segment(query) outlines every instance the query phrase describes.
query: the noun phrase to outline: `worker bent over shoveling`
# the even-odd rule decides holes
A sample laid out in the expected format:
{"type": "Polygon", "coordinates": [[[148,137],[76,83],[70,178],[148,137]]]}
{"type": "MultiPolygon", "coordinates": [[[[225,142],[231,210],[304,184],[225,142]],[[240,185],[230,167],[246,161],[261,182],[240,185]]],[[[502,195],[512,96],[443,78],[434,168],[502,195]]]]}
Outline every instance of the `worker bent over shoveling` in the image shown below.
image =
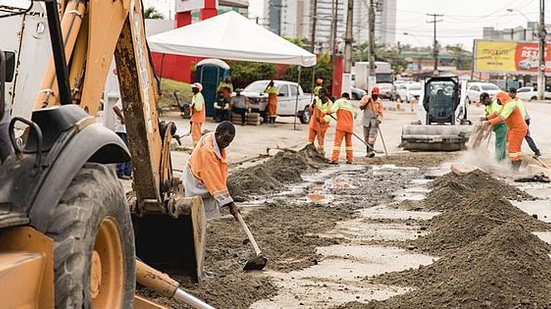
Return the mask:
{"type": "Polygon", "coordinates": [[[517,104],[513,101],[507,93],[503,92],[499,92],[496,96],[498,104],[502,105],[504,109],[499,113],[494,113],[486,117],[486,123],[493,126],[505,122],[508,128],[507,136],[507,140],[509,157],[515,170],[520,168],[522,161],[521,145],[527,133],[527,126],[523,117],[520,109],[517,104]]]}
{"type": "MultiPolygon", "coordinates": [[[[496,161],[504,161],[507,157],[507,144],[506,140],[507,136],[507,126],[504,122],[493,126],[492,129],[495,135],[495,157],[496,161]]],[[[502,113],[503,106],[498,103],[496,99],[492,99],[488,93],[484,92],[480,94],[480,101],[485,107],[485,115],[482,120],[486,120],[486,117],[495,113],[498,114],[502,113]]]]}
{"type": "Polygon", "coordinates": [[[207,219],[212,219],[220,217],[220,207],[228,207],[231,214],[235,217],[238,209],[229,193],[227,186],[227,179],[228,171],[225,148],[231,143],[235,135],[235,127],[229,122],[225,121],[218,125],[214,133],[205,134],[194,149],[184,171],[184,184],[185,196],[200,196],[203,200],[207,219]]]}
{"type": "Polygon", "coordinates": [[[316,139],[318,143],[317,150],[319,153],[324,154],[324,145],[325,135],[328,128],[329,124],[331,118],[327,114],[331,107],[332,103],[327,94],[326,90],[322,88],[319,93],[321,94],[314,98],[313,102],[310,107],[310,110],[312,114],[309,124],[309,135],[308,140],[310,144],[313,144],[316,139]]]}
{"type": "Polygon", "coordinates": [[[340,148],[343,138],[345,139],[346,151],[346,160],[347,164],[351,164],[353,160],[353,156],[352,137],[354,124],[355,112],[354,107],[350,101],[350,95],[347,93],[343,93],[341,98],[335,101],[328,113],[331,114],[336,114],[337,120],[335,137],[332,157],[331,159],[331,163],[337,163],[340,155],[340,148]]]}

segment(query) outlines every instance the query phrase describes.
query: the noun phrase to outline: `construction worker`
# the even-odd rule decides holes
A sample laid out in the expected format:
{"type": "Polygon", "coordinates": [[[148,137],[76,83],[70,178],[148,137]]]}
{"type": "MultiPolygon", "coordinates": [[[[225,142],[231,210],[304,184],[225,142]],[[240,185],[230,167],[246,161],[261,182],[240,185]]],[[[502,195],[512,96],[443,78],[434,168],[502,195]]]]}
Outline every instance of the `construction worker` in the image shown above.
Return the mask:
{"type": "Polygon", "coordinates": [[[379,93],[380,91],[378,87],[373,87],[370,95],[365,95],[361,98],[359,106],[361,110],[363,110],[362,124],[364,133],[364,138],[366,142],[369,146],[367,146],[367,152],[366,156],[371,158],[375,156],[374,145],[379,131],[379,126],[382,121],[383,115],[383,107],[382,102],[379,97],[379,93]]]}
{"type": "Polygon", "coordinates": [[[225,99],[229,102],[230,98],[231,100],[231,95],[234,89],[233,86],[232,82],[232,78],[229,76],[227,76],[222,82],[221,80],[217,89],[217,92],[222,92],[225,99]]]}
{"type": "Polygon", "coordinates": [[[269,123],[274,124],[277,116],[278,93],[277,86],[276,88],[273,80],[271,80],[263,92],[268,94],[268,104],[266,109],[267,115],[269,118],[269,123]]]}
{"type": "Polygon", "coordinates": [[[315,83],[316,85],[313,90],[313,95],[315,96],[319,96],[319,92],[323,87],[323,79],[319,78],[317,78],[315,83]]]}
{"type": "Polygon", "coordinates": [[[521,112],[528,128],[527,134],[525,137],[525,139],[528,144],[530,148],[534,153],[534,157],[540,157],[541,153],[530,134],[529,128],[530,124],[530,117],[525,106],[523,101],[518,97],[517,96],[517,92],[516,88],[510,88],[509,91],[509,95],[513,100],[518,105],[521,110],[521,112]]]}
{"type": "Polygon", "coordinates": [[[246,124],[246,113],[250,113],[251,109],[246,96],[241,95],[242,89],[238,88],[237,90],[236,88],[236,94],[235,96],[231,98],[230,105],[232,113],[235,113],[241,115],[241,124],[244,125],[246,124]]]}
{"type": "Polygon", "coordinates": [[[323,87],[319,92],[319,96],[314,97],[313,101],[309,108],[312,115],[309,122],[309,135],[308,139],[310,144],[313,144],[316,139],[318,143],[317,150],[320,154],[325,154],[324,147],[325,134],[328,128],[331,117],[327,113],[331,108],[332,103],[326,91],[323,87]]]}
{"type": "Polygon", "coordinates": [[[235,135],[235,126],[226,120],[217,126],[214,133],[205,134],[194,149],[189,159],[184,172],[184,188],[185,196],[200,196],[203,200],[206,215],[207,219],[212,219],[220,217],[220,207],[228,207],[231,214],[235,217],[239,210],[229,193],[226,183],[228,174],[228,168],[226,158],[226,149],[234,139],[235,135]]]}
{"type": "Polygon", "coordinates": [[[498,104],[502,105],[504,109],[499,113],[495,113],[491,114],[486,117],[486,123],[493,126],[505,122],[507,125],[507,140],[509,157],[513,165],[513,169],[518,171],[522,162],[522,155],[521,148],[522,142],[527,133],[527,126],[520,109],[517,103],[513,101],[507,93],[503,92],[499,92],[496,96],[498,104]]]}
{"type": "MultiPolygon", "coordinates": [[[[124,143],[126,145],[128,145],[128,139],[126,130],[124,113],[122,112],[123,110],[122,100],[119,98],[114,106],[113,105],[113,110],[116,116],[115,127],[115,132],[124,143]]],[[[121,179],[128,180],[132,179],[132,168],[131,161],[126,161],[128,162],[116,163],[116,169],[117,177],[121,179]]]]}
{"type": "Polygon", "coordinates": [[[200,83],[197,82],[192,85],[192,90],[193,94],[191,104],[191,127],[193,147],[195,147],[199,141],[201,137],[201,131],[203,122],[205,122],[206,118],[205,102],[203,96],[201,92],[203,87],[200,83]]]}
{"type": "Polygon", "coordinates": [[[218,97],[214,103],[213,106],[215,110],[215,115],[214,119],[217,123],[222,121],[229,120],[230,107],[229,102],[225,99],[224,94],[223,92],[218,92],[218,97]]]}
{"type": "MultiPolygon", "coordinates": [[[[492,129],[495,135],[495,159],[499,162],[505,160],[507,157],[507,126],[505,123],[495,124],[492,129]]],[[[480,96],[480,103],[485,106],[485,115],[482,120],[485,120],[487,116],[495,113],[500,114],[504,106],[498,104],[497,100],[493,100],[488,93],[484,92],[480,96]]]]}
{"type": "Polygon", "coordinates": [[[336,164],[338,161],[340,154],[340,146],[344,137],[345,140],[346,150],[346,163],[351,164],[353,160],[352,138],[354,123],[354,119],[356,115],[354,107],[351,102],[349,93],[344,92],[341,97],[341,98],[335,101],[328,112],[328,114],[336,114],[337,121],[335,138],[331,163],[336,164]]]}

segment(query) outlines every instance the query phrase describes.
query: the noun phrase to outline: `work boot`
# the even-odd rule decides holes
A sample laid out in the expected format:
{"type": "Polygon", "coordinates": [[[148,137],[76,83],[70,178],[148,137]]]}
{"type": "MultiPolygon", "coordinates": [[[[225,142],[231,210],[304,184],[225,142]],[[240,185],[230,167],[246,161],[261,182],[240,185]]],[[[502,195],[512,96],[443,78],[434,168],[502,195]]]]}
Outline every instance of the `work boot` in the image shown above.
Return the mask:
{"type": "Polygon", "coordinates": [[[537,151],[533,156],[534,159],[536,159],[540,157],[541,157],[541,152],[539,151],[537,151]]]}
{"type": "Polygon", "coordinates": [[[329,164],[336,165],[338,164],[338,161],[330,161],[329,164]]]}
{"type": "Polygon", "coordinates": [[[516,161],[512,161],[512,167],[514,171],[519,171],[520,168],[522,164],[522,160],[518,160],[516,161]]]}

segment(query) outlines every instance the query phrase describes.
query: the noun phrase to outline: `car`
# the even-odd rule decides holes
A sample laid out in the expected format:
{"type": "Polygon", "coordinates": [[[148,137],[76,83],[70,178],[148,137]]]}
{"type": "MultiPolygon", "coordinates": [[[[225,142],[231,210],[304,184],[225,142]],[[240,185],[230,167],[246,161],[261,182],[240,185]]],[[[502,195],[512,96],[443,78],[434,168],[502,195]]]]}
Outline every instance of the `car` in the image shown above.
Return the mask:
{"type": "MultiPolygon", "coordinates": [[[[304,93],[302,87],[295,82],[280,80],[274,80],[274,85],[278,90],[278,103],[277,110],[278,116],[289,117],[298,117],[302,123],[308,123],[310,119],[310,115],[309,106],[312,100],[312,94],[304,93]],[[297,91],[298,93],[298,103],[297,100],[297,91]]],[[[259,112],[265,121],[267,117],[266,110],[268,102],[268,94],[264,93],[264,91],[271,80],[260,80],[252,83],[245,87],[241,93],[242,95],[246,96],[249,100],[252,112],[259,112]]]]}
{"type": "Polygon", "coordinates": [[[383,99],[388,99],[392,101],[396,100],[398,95],[397,94],[396,87],[391,83],[379,83],[375,86],[379,87],[380,93],[380,97],[383,99]]]}
{"type": "Polygon", "coordinates": [[[367,94],[368,93],[364,90],[359,88],[352,87],[351,90],[351,99],[354,100],[360,100],[363,96],[367,94]]]}
{"type": "Polygon", "coordinates": [[[538,59],[534,57],[529,57],[531,58],[526,58],[520,61],[519,64],[519,68],[524,70],[528,70],[535,69],[539,67],[539,63],[538,59]]]}
{"type": "Polygon", "coordinates": [[[493,97],[498,93],[502,91],[498,86],[492,83],[486,82],[472,82],[468,84],[467,93],[467,99],[468,103],[475,103],[479,101],[480,95],[483,91],[487,93],[493,97]]]}
{"type": "Polygon", "coordinates": [[[402,102],[408,102],[414,98],[417,102],[419,99],[419,97],[421,93],[421,83],[415,82],[411,82],[413,83],[405,83],[400,85],[397,92],[398,94],[398,99],[402,102]]]}
{"type": "MultiPolygon", "coordinates": [[[[537,87],[531,86],[529,87],[522,87],[518,89],[517,90],[517,95],[521,100],[526,101],[532,101],[537,99],[537,87]]],[[[544,98],[547,99],[551,99],[551,93],[547,88],[544,94],[544,98]]]]}

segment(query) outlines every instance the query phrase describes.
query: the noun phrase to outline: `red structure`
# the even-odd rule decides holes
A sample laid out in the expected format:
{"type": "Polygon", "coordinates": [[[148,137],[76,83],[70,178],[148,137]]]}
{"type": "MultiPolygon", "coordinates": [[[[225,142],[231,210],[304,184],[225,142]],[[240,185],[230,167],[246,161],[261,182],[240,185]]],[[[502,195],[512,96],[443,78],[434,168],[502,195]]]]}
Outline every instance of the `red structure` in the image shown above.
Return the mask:
{"type": "MultiPolygon", "coordinates": [[[[190,83],[194,81],[193,70],[196,63],[203,59],[202,58],[196,57],[174,55],[166,54],[163,57],[163,54],[152,52],[152,59],[156,74],[160,77],[190,83]]],[[[218,15],[218,11],[216,4],[216,0],[205,0],[205,4],[204,8],[200,10],[199,15],[200,20],[204,20],[218,15]]],[[[175,24],[176,28],[182,27],[192,23],[192,15],[190,11],[185,12],[180,12],[175,14],[175,24]]]]}
{"type": "Polygon", "coordinates": [[[341,96],[342,88],[342,76],[344,72],[344,59],[343,55],[336,55],[335,58],[333,70],[332,86],[331,93],[333,97],[338,98],[341,96]]]}

